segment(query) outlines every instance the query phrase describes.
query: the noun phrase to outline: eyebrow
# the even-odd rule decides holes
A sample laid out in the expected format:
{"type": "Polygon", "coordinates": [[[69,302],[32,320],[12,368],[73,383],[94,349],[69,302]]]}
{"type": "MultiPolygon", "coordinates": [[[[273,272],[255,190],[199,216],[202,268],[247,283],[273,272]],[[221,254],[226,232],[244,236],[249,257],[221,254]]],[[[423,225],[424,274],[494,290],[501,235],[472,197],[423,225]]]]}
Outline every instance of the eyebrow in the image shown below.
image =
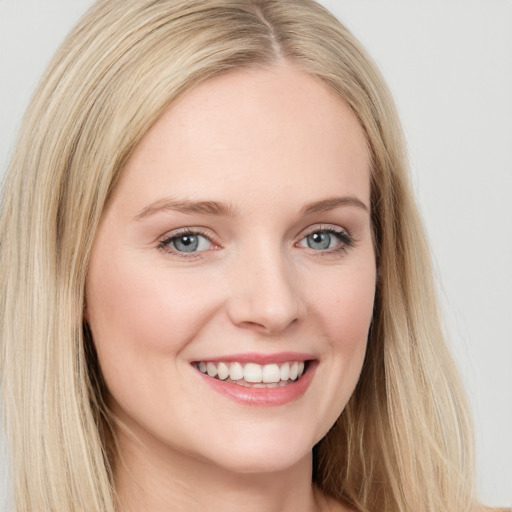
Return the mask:
{"type": "Polygon", "coordinates": [[[174,211],[192,214],[202,214],[233,217],[237,215],[236,207],[221,202],[213,201],[202,201],[176,200],[172,198],[165,198],[156,201],[144,208],[133,220],[140,221],[147,217],[156,213],[168,211],[174,211]]]}
{"type": "Polygon", "coordinates": [[[301,208],[300,213],[303,215],[326,212],[344,206],[352,206],[357,207],[369,212],[369,208],[359,199],[353,196],[336,197],[338,196],[312,202],[305,205],[301,208]]]}
{"type": "MultiPolygon", "coordinates": [[[[147,206],[133,219],[136,221],[140,221],[147,217],[156,213],[168,211],[175,211],[188,214],[201,214],[234,217],[237,215],[237,209],[232,205],[221,202],[208,200],[204,201],[178,200],[171,198],[164,198],[156,201],[147,206]]],[[[300,209],[300,215],[309,215],[315,213],[326,212],[344,206],[354,206],[369,212],[369,208],[358,198],[351,196],[346,196],[342,197],[333,197],[308,203],[300,209]]]]}

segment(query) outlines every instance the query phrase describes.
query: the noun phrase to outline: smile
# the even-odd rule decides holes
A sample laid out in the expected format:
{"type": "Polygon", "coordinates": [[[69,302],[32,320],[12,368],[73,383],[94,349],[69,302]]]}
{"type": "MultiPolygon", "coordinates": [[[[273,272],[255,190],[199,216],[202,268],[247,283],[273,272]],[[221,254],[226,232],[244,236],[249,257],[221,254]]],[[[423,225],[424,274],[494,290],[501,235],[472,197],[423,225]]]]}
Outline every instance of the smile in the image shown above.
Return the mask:
{"type": "Polygon", "coordinates": [[[210,359],[191,361],[191,365],[206,386],[217,393],[247,406],[280,406],[300,399],[306,392],[314,378],[319,362],[313,354],[303,354],[295,352],[284,352],[277,354],[263,354],[249,353],[220,357],[214,360],[210,359]]]}
{"type": "Polygon", "coordinates": [[[201,361],[193,364],[202,373],[218,380],[247,387],[258,388],[273,388],[286,386],[296,381],[301,378],[307,368],[308,361],[288,361],[280,363],[264,364],[265,365],[252,362],[243,363],[239,362],[207,362],[201,361]]]}

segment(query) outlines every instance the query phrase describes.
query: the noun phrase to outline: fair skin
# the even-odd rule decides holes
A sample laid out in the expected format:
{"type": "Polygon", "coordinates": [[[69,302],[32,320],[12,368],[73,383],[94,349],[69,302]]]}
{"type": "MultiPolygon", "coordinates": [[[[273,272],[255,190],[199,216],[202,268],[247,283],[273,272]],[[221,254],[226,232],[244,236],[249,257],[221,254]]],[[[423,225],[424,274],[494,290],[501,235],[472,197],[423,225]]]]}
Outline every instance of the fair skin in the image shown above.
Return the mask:
{"type": "Polygon", "coordinates": [[[109,405],[123,427],[118,430],[120,458],[115,467],[118,501],[127,511],[189,511],[304,512],[346,509],[321,495],[311,483],[312,447],[325,435],[347,403],[360,375],[373,308],[376,275],[370,218],[369,157],[363,131],[346,105],[317,79],[284,63],[271,67],[232,72],[203,83],[176,101],[143,138],[128,162],[103,217],[93,247],[86,288],[87,312],[100,364],[109,393],[109,405]],[[236,363],[256,371],[241,378],[221,373],[236,363]],[[262,383],[260,370],[278,376],[262,383]],[[286,367],[298,373],[302,362],[304,374],[288,376],[286,367]],[[204,374],[208,362],[219,374],[204,374]]]}

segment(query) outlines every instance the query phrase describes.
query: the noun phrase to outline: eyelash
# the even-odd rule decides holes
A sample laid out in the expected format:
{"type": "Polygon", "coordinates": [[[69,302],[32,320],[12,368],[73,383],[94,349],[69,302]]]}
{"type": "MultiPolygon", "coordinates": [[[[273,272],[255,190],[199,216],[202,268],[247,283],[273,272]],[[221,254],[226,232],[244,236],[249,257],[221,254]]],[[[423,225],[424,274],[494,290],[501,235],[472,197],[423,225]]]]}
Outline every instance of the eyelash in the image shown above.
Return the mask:
{"type": "Polygon", "coordinates": [[[313,256],[320,257],[327,255],[332,255],[341,254],[346,252],[355,245],[356,241],[352,234],[348,230],[330,225],[319,225],[321,226],[316,226],[304,234],[299,242],[316,233],[326,233],[330,235],[334,235],[339,240],[339,244],[332,248],[325,250],[316,251],[311,249],[313,256]]]}
{"type": "MultiPolygon", "coordinates": [[[[355,245],[356,241],[349,231],[333,226],[324,226],[320,225],[306,232],[295,245],[296,246],[309,236],[318,233],[326,233],[329,235],[333,235],[338,238],[339,244],[333,248],[322,250],[316,250],[309,248],[313,256],[319,257],[344,253],[355,245]]],[[[220,246],[214,242],[210,233],[200,228],[185,228],[176,231],[159,241],[158,248],[166,254],[170,254],[185,259],[201,258],[203,252],[207,252],[207,250],[201,251],[196,251],[188,253],[177,250],[171,247],[172,242],[180,238],[187,236],[201,236],[208,240],[209,243],[218,248],[220,246]]]]}
{"type": "Polygon", "coordinates": [[[167,235],[158,243],[158,248],[167,254],[171,254],[184,259],[191,259],[201,257],[202,253],[207,251],[200,251],[187,253],[179,251],[171,247],[173,241],[186,236],[201,236],[208,240],[214,247],[219,247],[212,239],[211,234],[200,228],[184,228],[167,235]]]}

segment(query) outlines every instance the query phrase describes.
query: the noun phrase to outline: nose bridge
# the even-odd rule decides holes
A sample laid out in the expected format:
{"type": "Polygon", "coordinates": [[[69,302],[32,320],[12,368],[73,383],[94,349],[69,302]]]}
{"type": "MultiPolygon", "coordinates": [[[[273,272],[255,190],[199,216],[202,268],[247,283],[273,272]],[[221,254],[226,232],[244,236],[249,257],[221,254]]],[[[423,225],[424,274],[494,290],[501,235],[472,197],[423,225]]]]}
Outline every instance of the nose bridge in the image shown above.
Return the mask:
{"type": "Polygon", "coordinates": [[[287,257],[279,243],[272,243],[268,241],[260,240],[244,250],[237,260],[237,269],[233,276],[232,291],[229,303],[229,316],[234,323],[240,326],[254,328],[265,331],[270,334],[279,332],[302,317],[303,308],[292,261],[287,257]]]}

